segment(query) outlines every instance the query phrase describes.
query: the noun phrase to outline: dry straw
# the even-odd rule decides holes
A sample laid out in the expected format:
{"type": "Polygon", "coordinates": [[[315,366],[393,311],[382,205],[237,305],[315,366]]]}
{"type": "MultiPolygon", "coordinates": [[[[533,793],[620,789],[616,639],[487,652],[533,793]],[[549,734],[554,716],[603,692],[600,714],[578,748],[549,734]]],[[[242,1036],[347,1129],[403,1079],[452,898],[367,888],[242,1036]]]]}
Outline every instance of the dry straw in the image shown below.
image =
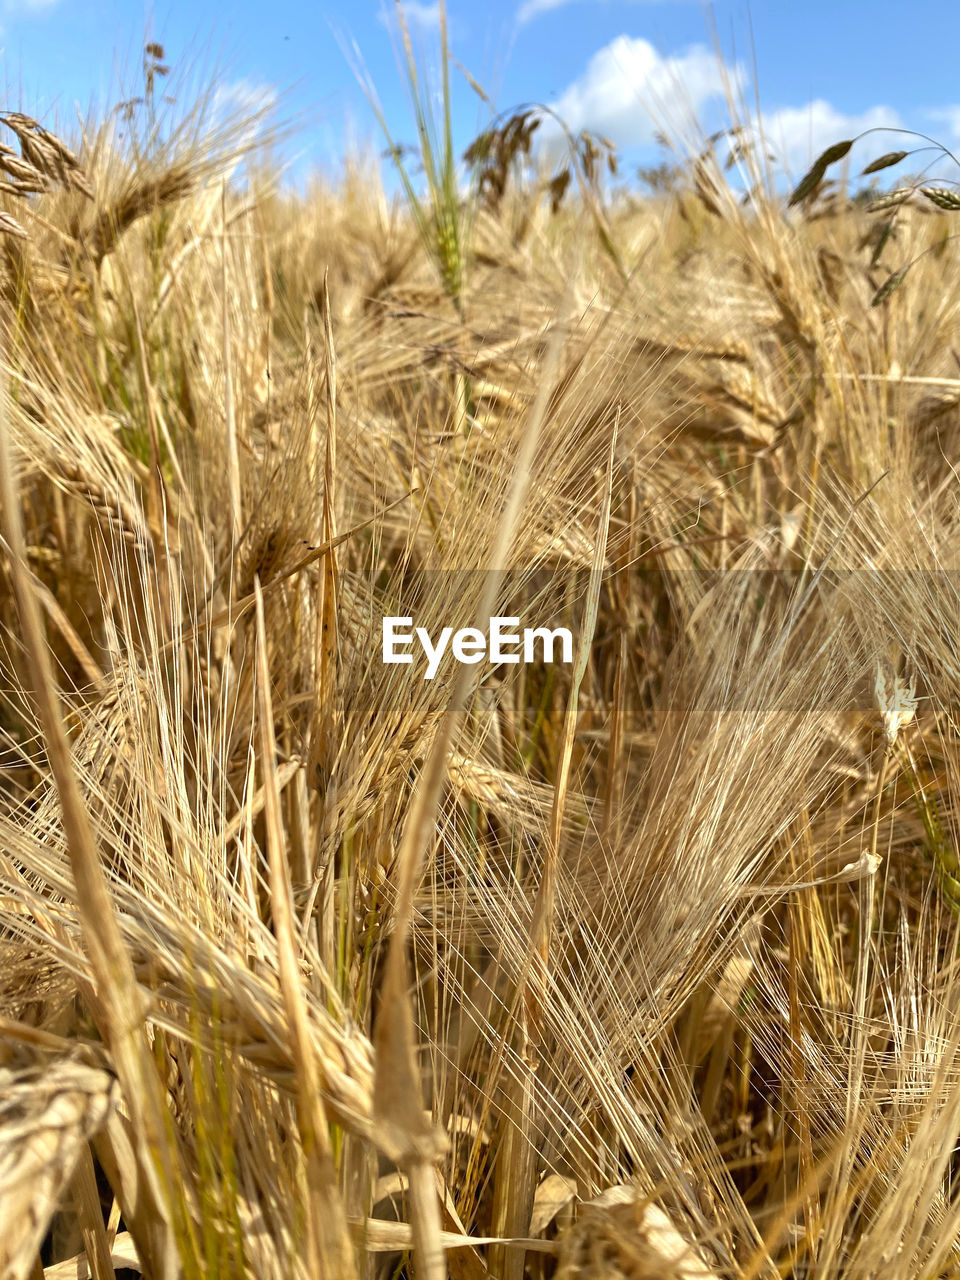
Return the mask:
{"type": "MultiPolygon", "coordinates": [[[[155,48],[144,61],[150,94],[68,147],[25,114],[0,118],[2,404],[0,432],[0,1245],[10,1274],[277,1277],[701,1280],[932,1280],[960,1269],[955,1143],[960,1116],[956,940],[960,666],[951,549],[958,544],[955,336],[960,295],[947,177],[933,187],[895,178],[879,219],[837,181],[848,141],[820,156],[790,207],[736,98],[730,134],[690,138],[644,196],[606,189],[603,144],[568,138],[563,171],[535,169],[536,116],[514,111],[477,144],[467,184],[436,133],[436,191],[415,209],[392,205],[368,166],[294,194],[262,157],[233,179],[255,133],[208,96],[157,92],[165,63],[155,48]],[[411,614],[431,635],[508,615],[569,626],[579,637],[575,664],[447,664],[429,682],[381,662],[382,616],[411,614]],[[875,655],[896,643],[918,684],[875,655]]],[[[910,160],[898,150],[869,165],[865,182],[910,160]]]]}

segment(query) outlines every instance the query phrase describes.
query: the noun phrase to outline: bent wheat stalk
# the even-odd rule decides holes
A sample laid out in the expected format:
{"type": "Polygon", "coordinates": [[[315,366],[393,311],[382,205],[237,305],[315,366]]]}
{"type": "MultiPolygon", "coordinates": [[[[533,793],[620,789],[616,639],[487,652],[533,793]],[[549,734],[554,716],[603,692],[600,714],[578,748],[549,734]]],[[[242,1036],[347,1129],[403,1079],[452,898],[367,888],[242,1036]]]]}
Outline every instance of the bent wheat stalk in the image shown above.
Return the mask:
{"type": "Polygon", "coordinates": [[[134,1211],[130,1224],[139,1248],[159,1274],[165,1274],[175,1248],[188,1274],[197,1274],[198,1263],[185,1195],[185,1172],[180,1163],[172,1119],[165,1105],[160,1081],[147,1039],[144,997],[122,938],[94,836],[74,770],[52,663],[26,560],[26,548],[9,430],[6,377],[0,377],[0,496],[3,525],[26,654],[47,755],[59,799],[78,906],[96,984],[96,1007],[93,1011],[114,1061],[139,1144],[138,1161],[164,1217],[167,1238],[142,1231],[134,1211]]]}

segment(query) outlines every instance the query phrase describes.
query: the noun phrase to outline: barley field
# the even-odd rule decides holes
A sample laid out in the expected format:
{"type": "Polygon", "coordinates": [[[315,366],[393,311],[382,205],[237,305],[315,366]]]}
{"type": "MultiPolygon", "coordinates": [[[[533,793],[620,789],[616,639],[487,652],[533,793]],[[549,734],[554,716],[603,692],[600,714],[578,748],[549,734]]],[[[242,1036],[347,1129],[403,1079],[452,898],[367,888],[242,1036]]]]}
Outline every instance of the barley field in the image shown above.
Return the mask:
{"type": "Polygon", "coordinates": [[[366,164],[296,192],[268,162],[269,121],[225,117],[204,100],[170,120],[153,101],[61,134],[10,110],[0,116],[0,1267],[2,1277],[498,1280],[932,1280],[960,1275],[960,583],[960,287],[953,187],[920,187],[904,154],[843,186],[844,145],[833,147],[792,191],[739,132],[678,144],[669,184],[618,184],[604,139],[568,136],[556,162],[537,161],[535,110],[499,118],[462,159],[414,78],[421,164],[389,191],[366,164]],[[573,632],[573,661],[502,664],[382,662],[383,617],[408,616],[432,635],[504,616],[573,632]]]}

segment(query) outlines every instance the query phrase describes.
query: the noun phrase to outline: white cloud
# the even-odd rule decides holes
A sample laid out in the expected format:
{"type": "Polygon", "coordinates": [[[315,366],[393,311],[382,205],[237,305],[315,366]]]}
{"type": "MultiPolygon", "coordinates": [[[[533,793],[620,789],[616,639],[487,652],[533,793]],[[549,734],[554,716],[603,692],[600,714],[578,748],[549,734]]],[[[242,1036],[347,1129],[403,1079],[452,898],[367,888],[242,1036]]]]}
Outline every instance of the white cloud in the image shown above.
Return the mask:
{"type": "MultiPolygon", "coordinates": [[[[677,55],[662,56],[648,41],[623,34],[593,55],[583,73],[551,106],[573,133],[585,128],[610,138],[618,147],[652,143],[657,132],[665,128],[682,131],[691,115],[700,115],[707,104],[723,98],[729,86],[736,93],[746,82],[741,69],[722,66],[715,52],[697,45],[677,55]]],[[[528,0],[540,4],[545,0],[528,0]]]]}
{"type": "MultiPolygon", "coordinates": [[[[960,139],[960,105],[949,105],[936,109],[929,110],[925,113],[935,126],[944,127],[949,135],[948,141],[960,139]]],[[[923,145],[921,139],[915,140],[916,145],[923,145]]]]}
{"type": "MultiPolygon", "coordinates": [[[[723,124],[726,94],[742,99],[748,81],[742,67],[723,64],[715,51],[697,45],[674,55],[661,55],[648,41],[622,34],[593,55],[582,74],[550,106],[573,133],[586,129],[608,137],[619,147],[652,145],[658,132],[666,131],[679,142],[691,137],[688,126],[694,118],[708,130],[723,124]]],[[[798,107],[781,107],[761,114],[766,150],[774,155],[777,168],[786,167],[795,178],[805,171],[815,157],[832,144],[876,129],[853,150],[855,168],[887,151],[911,146],[901,135],[881,132],[903,127],[896,109],[880,104],[856,114],[844,113],[822,98],[798,107]]],[[[940,117],[960,138],[960,106],[943,110],[940,117]]],[[[558,129],[546,122],[541,133],[548,148],[559,141],[558,129]]],[[[524,0],[527,5],[551,7],[569,0],[524,0]]]]}
{"type": "MultiPolygon", "coordinates": [[[[896,129],[902,127],[898,113],[891,107],[879,105],[854,115],[841,112],[825,100],[817,99],[801,107],[785,107],[761,115],[765,143],[780,165],[785,165],[794,176],[800,175],[828,147],[837,142],[856,137],[870,129],[896,129]]],[[[858,158],[862,155],[864,160],[875,158],[885,151],[906,148],[909,144],[902,141],[899,136],[882,132],[872,134],[858,145],[854,153],[858,158]]]]}
{"type": "Polygon", "coordinates": [[[242,126],[245,140],[255,144],[280,99],[277,89],[268,83],[240,79],[217,87],[214,92],[211,105],[213,119],[222,122],[228,121],[242,126]]]}
{"type": "Polygon", "coordinates": [[[240,79],[216,88],[213,103],[215,113],[257,116],[268,113],[276,106],[279,96],[276,88],[268,83],[254,82],[247,79],[240,79]]]}

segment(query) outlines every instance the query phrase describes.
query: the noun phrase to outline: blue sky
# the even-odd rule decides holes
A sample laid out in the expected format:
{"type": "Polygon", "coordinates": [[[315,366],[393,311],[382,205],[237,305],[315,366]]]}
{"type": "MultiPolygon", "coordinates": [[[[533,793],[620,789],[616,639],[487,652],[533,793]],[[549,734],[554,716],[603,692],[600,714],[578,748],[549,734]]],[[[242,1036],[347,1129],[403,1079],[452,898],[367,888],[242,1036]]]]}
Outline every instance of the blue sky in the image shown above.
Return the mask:
{"type": "MultiPolygon", "coordinates": [[[[675,121],[680,100],[692,104],[709,129],[723,121],[722,86],[724,73],[742,86],[752,110],[757,93],[769,135],[796,175],[823,146],[871,125],[900,125],[932,133],[946,144],[960,144],[960,83],[956,72],[960,8],[943,0],[915,0],[909,5],[860,0],[806,0],[801,6],[780,0],[717,0],[709,11],[694,0],[449,0],[452,51],[502,108],[529,101],[554,104],[574,128],[586,127],[609,135],[633,157],[654,159],[650,107],[675,121]],[[721,43],[723,66],[714,48],[712,29],[721,43]]],[[[204,0],[159,0],[147,5],[114,0],[0,0],[0,31],[7,104],[32,111],[47,120],[75,120],[76,105],[118,100],[122,73],[128,90],[136,91],[143,35],[162,42],[173,68],[200,74],[217,63],[225,97],[239,102],[280,98],[280,114],[299,115],[297,175],[312,166],[330,168],[355,139],[381,145],[375,122],[343,50],[355,43],[399,139],[414,141],[391,36],[393,0],[334,0],[306,5],[299,0],[241,0],[227,7],[204,0]]],[[[484,117],[481,104],[458,71],[453,72],[458,142],[467,143],[484,117]]],[[[436,46],[436,4],[410,0],[407,7],[416,42],[428,56],[436,46]]],[[[864,144],[863,160],[890,146],[907,146],[882,136],[864,144]]]]}

